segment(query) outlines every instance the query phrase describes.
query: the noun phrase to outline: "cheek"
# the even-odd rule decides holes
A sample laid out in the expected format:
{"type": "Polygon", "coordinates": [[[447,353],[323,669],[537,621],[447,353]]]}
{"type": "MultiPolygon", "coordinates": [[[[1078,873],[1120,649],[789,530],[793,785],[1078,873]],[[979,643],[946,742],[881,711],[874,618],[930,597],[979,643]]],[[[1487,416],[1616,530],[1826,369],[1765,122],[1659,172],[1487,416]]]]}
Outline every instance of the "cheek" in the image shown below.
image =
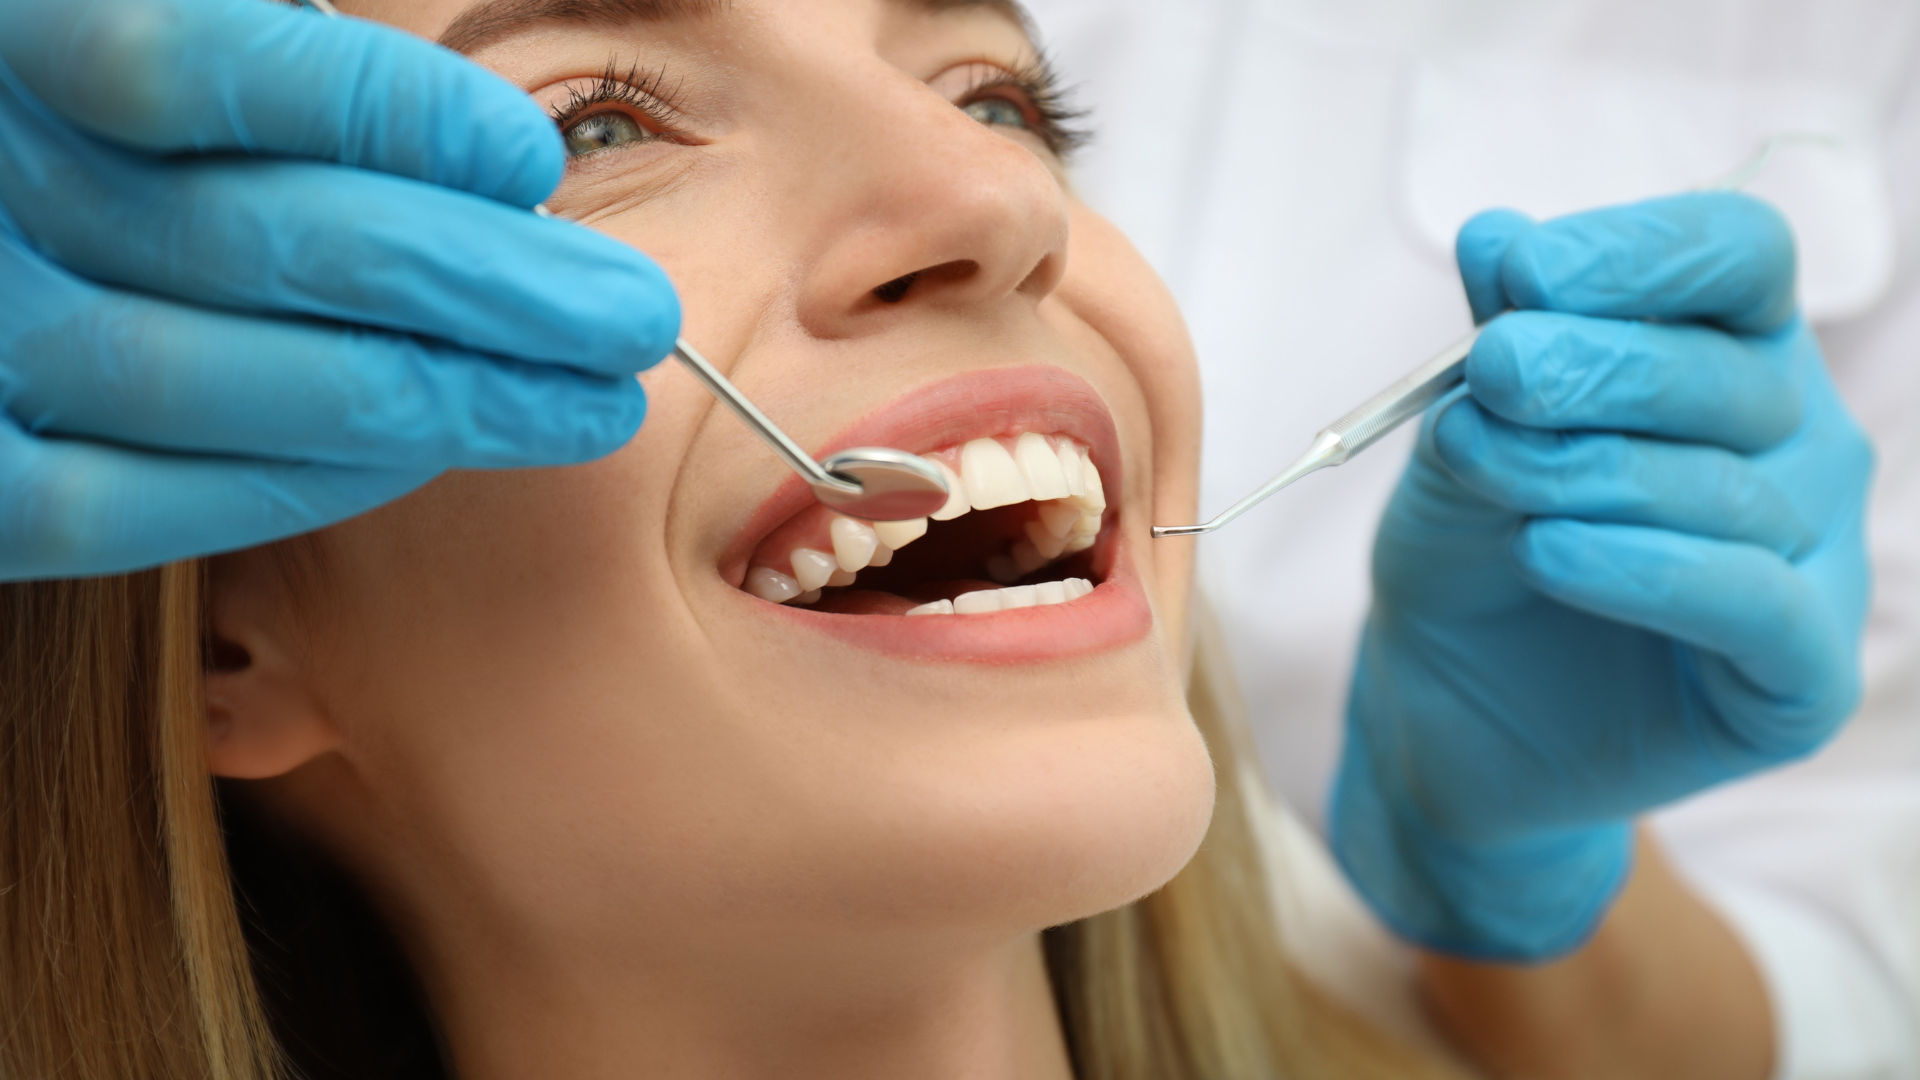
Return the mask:
{"type": "Polygon", "coordinates": [[[640,441],[606,461],[563,471],[450,475],[409,499],[334,530],[327,543],[338,618],[355,632],[332,643],[330,703],[344,726],[361,790],[315,801],[367,807],[351,830],[383,879],[403,882],[409,905],[428,914],[442,906],[449,883],[556,934],[592,931],[636,949],[660,948],[653,926],[723,940],[744,925],[958,925],[996,933],[1053,925],[1115,906],[1155,888],[1183,866],[1204,832],[1213,796],[1208,756],[1180,702],[1173,662],[1159,644],[1092,662],[1073,681],[1045,672],[987,677],[912,669],[851,679],[865,658],[831,655],[716,620],[699,590],[725,587],[676,577],[660,524],[685,480],[673,474],[700,410],[662,404],[640,441]]]}
{"type": "Polygon", "coordinates": [[[1150,436],[1151,521],[1133,523],[1133,534],[1148,556],[1156,577],[1156,593],[1169,641],[1184,642],[1192,577],[1194,542],[1180,539],[1152,540],[1147,527],[1153,524],[1183,524],[1197,520],[1201,430],[1201,397],[1198,366],[1191,339],[1170,293],[1134,247],[1104,218],[1075,204],[1067,274],[1058,295],[1065,305],[1115,349],[1142,390],[1150,436]]]}
{"type": "Polygon", "coordinates": [[[662,527],[694,411],[649,387],[654,403],[642,432],[630,446],[602,461],[567,469],[450,474],[405,499],[330,530],[322,538],[326,610],[314,665],[334,720],[342,727],[352,766],[363,773],[389,820],[433,822],[455,834],[465,851],[486,858],[509,849],[527,814],[512,809],[563,804],[577,821],[606,811],[622,785],[606,784],[597,792],[576,782],[610,752],[637,766],[663,759],[657,748],[635,745],[634,715],[688,659],[690,617],[668,559],[662,527]]]}
{"type": "MultiPolygon", "coordinates": [[[[1156,643],[1090,664],[1069,680],[1048,672],[980,680],[920,668],[863,671],[872,661],[769,636],[754,622],[730,621],[725,604],[746,602],[712,574],[696,524],[724,519],[701,502],[752,491],[768,460],[671,360],[646,376],[650,415],[634,443],[608,460],[562,471],[454,475],[336,532],[344,624],[353,626],[335,696],[372,796],[361,844],[423,896],[452,882],[558,931],[644,939],[652,926],[709,927],[718,939],[796,912],[815,923],[935,920],[1031,930],[1123,904],[1163,883],[1185,863],[1204,834],[1212,803],[1212,767],[1178,693],[1192,543],[1148,540],[1145,520],[1131,522],[1163,623],[1156,643]]],[[[1140,389],[1129,409],[1140,468],[1128,467],[1130,502],[1158,522],[1193,520],[1199,438],[1199,392],[1191,347],[1171,300],[1138,255],[1104,221],[1078,211],[1062,302],[1117,352],[1140,389]]],[[[722,312],[731,304],[702,291],[690,311],[722,312]]],[[[710,353],[732,356],[720,323],[710,353]]]]}

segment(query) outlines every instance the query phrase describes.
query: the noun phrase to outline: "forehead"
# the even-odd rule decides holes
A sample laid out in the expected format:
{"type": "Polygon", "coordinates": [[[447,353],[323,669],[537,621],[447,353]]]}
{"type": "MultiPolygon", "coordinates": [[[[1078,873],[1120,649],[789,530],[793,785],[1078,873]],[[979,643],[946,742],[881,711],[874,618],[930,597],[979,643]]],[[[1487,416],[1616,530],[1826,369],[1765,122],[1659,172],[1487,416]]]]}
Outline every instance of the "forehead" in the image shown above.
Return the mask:
{"type": "MultiPolygon", "coordinates": [[[[480,0],[470,3],[459,0],[441,0],[433,4],[446,26],[435,34],[441,44],[460,52],[470,52],[507,35],[546,24],[562,23],[593,27],[621,27],[641,23],[668,23],[723,18],[732,6],[730,0],[480,0]]],[[[931,14],[973,10],[998,14],[1027,32],[1031,26],[1018,0],[885,0],[891,6],[931,14]]]]}

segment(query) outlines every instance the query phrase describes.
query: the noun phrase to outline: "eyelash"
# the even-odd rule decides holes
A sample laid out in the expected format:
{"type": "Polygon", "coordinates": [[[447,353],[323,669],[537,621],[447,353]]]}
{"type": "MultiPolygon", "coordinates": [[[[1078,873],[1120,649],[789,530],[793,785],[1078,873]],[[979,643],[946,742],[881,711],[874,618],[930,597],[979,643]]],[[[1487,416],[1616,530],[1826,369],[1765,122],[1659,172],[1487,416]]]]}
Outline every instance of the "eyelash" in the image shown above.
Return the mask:
{"type": "Polygon", "coordinates": [[[963,108],[989,96],[993,91],[1011,89],[1020,92],[1031,112],[1030,122],[1033,130],[1056,156],[1066,160],[1091,140],[1092,133],[1086,123],[1090,111],[1072,105],[1070,89],[1063,85],[1057,71],[1044,55],[1024,62],[1011,69],[997,69],[1002,74],[971,87],[956,104],[963,108]]]}
{"type": "MultiPolygon", "coordinates": [[[[1071,105],[1071,94],[1048,59],[1042,55],[1010,69],[998,69],[1001,75],[971,87],[956,105],[965,108],[999,90],[1016,90],[1024,97],[1034,133],[1059,157],[1066,160],[1091,139],[1091,132],[1085,123],[1089,111],[1071,105]]],[[[666,88],[664,70],[643,70],[636,64],[622,73],[617,61],[610,60],[603,72],[589,88],[570,87],[568,97],[550,112],[557,127],[563,132],[609,103],[623,105],[639,113],[661,133],[671,132],[680,112],[674,105],[675,91],[666,88]]]]}
{"type": "Polygon", "coordinates": [[[671,131],[680,113],[673,103],[677,92],[665,88],[665,73],[661,70],[644,70],[635,65],[622,72],[616,61],[610,60],[602,74],[587,88],[569,87],[567,99],[553,108],[550,114],[562,133],[608,104],[624,105],[638,113],[654,126],[656,135],[671,131]]]}

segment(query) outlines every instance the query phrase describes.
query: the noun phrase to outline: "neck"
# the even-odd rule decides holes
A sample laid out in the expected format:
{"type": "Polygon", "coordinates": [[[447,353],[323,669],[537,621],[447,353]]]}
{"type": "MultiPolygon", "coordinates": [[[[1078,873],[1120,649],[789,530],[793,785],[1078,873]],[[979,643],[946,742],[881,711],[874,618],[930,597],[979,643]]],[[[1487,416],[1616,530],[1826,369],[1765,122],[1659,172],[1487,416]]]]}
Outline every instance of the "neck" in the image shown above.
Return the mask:
{"type": "Polygon", "coordinates": [[[706,956],[611,956],[586,950],[559,964],[549,949],[520,963],[505,949],[460,950],[451,964],[432,964],[431,997],[461,1080],[521,1080],[533,1076],[585,1080],[666,1076],[722,1080],[868,1080],[960,1080],[1072,1080],[1040,943],[1036,934],[979,948],[922,952],[909,944],[823,955],[817,947],[783,957],[766,949],[726,949],[738,963],[706,956]]]}

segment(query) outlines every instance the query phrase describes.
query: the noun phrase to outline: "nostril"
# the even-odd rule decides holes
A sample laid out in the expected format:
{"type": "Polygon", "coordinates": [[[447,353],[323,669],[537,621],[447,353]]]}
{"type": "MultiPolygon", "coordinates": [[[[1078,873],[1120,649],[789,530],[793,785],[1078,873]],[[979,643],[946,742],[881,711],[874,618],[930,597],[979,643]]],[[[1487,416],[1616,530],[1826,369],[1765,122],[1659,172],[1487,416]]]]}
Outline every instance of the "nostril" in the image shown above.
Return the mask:
{"type": "Polygon", "coordinates": [[[875,288],[872,293],[882,301],[890,304],[897,303],[903,299],[919,276],[919,272],[914,272],[895,279],[875,288]]]}

